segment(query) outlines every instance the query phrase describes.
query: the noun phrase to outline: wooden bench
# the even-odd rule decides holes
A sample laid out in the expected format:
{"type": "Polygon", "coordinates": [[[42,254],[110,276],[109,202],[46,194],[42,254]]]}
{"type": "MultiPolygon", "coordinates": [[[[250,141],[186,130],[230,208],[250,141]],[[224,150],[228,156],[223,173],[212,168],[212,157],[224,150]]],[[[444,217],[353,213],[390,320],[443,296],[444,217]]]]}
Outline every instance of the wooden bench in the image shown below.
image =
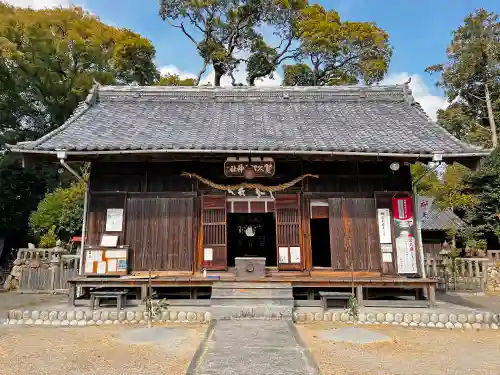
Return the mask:
{"type": "Polygon", "coordinates": [[[321,298],[321,306],[324,312],[328,307],[328,300],[348,300],[353,294],[349,292],[334,292],[320,291],[319,294],[321,298]]]}
{"type": "Polygon", "coordinates": [[[100,298],[116,298],[117,302],[117,309],[119,313],[122,308],[126,305],[126,299],[127,291],[91,291],[90,293],[91,297],[90,302],[92,311],[96,309],[96,303],[98,309],[100,306],[100,298]]]}

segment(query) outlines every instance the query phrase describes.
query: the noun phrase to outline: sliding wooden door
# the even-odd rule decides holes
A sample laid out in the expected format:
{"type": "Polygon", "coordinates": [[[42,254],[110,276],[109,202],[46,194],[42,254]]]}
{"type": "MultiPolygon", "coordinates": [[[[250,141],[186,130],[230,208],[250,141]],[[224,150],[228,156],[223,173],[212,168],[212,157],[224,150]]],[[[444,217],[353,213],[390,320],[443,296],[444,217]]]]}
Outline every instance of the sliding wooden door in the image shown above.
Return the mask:
{"type": "Polygon", "coordinates": [[[304,268],[303,253],[301,245],[301,227],[300,202],[299,195],[277,195],[275,203],[276,230],[277,238],[277,245],[278,267],[281,270],[301,270],[304,268]]]}
{"type": "Polygon", "coordinates": [[[369,271],[380,271],[381,267],[380,254],[380,249],[376,215],[375,198],[330,198],[329,203],[330,234],[332,261],[332,269],[337,270],[348,271],[352,269],[356,271],[368,270],[369,271]]]}
{"type": "Polygon", "coordinates": [[[129,197],[127,201],[126,214],[126,232],[125,237],[127,245],[129,245],[133,252],[132,266],[134,271],[154,270],[183,271],[192,270],[194,257],[193,230],[194,198],[129,197]]]}
{"type": "Polygon", "coordinates": [[[201,258],[202,262],[202,266],[210,270],[225,270],[227,267],[227,231],[226,196],[203,196],[202,201],[203,242],[201,258]]]}

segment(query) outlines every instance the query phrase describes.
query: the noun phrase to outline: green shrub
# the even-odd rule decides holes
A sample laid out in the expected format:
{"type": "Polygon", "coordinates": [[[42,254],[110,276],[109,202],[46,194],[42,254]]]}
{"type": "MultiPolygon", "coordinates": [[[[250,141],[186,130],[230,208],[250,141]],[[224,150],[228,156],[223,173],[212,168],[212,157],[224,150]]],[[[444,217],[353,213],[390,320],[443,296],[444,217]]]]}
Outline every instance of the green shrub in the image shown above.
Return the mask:
{"type": "Polygon", "coordinates": [[[53,236],[66,242],[74,235],[79,234],[81,231],[83,212],[83,206],[85,190],[85,184],[82,182],[77,182],[67,188],[59,188],[52,192],[46,194],[44,198],[40,202],[36,211],[32,212],[30,219],[30,226],[35,233],[40,235],[46,241],[50,242],[53,236]]]}

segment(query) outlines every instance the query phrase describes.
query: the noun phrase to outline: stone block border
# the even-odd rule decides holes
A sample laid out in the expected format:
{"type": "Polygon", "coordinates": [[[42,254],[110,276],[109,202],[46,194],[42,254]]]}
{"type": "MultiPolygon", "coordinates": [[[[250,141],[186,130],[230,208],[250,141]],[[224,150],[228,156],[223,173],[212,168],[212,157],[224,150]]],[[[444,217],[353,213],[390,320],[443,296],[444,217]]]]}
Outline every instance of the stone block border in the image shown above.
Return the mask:
{"type": "MultiPolygon", "coordinates": [[[[466,314],[421,312],[423,313],[401,313],[387,312],[369,313],[359,312],[357,323],[362,324],[374,325],[385,324],[399,325],[405,327],[460,329],[492,329],[497,330],[500,325],[500,314],[487,313],[470,313],[466,314]]],[[[304,324],[322,321],[323,322],[332,322],[353,323],[353,320],[349,313],[344,312],[306,313],[299,313],[295,312],[293,315],[293,322],[300,324],[304,324]]]]}
{"type": "MultiPolygon", "coordinates": [[[[357,323],[371,325],[388,324],[418,328],[465,329],[499,329],[500,323],[500,314],[487,313],[445,313],[421,312],[417,313],[383,312],[359,312],[357,323]]],[[[121,324],[132,325],[137,324],[142,325],[147,323],[148,315],[144,310],[128,311],[96,311],[90,312],[82,310],[59,311],[37,310],[10,310],[3,324],[16,325],[73,326],[87,326],[121,324]]],[[[192,324],[209,324],[212,320],[212,312],[200,312],[165,311],[159,316],[153,316],[153,322],[170,322],[192,324]]],[[[339,312],[311,313],[293,312],[293,321],[298,324],[307,324],[317,322],[330,322],[353,323],[353,319],[348,312],[339,312]]]]}
{"type": "MultiPolygon", "coordinates": [[[[10,310],[4,324],[59,326],[83,326],[100,325],[123,324],[146,324],[148,319],[148,313],[143,310],[114,312],[106,311],[94,311],[90,312],[82,310],[59,311],[37,310],[10,310]]],[[[160,315],[154,316],[152,321],[159,322],[192,323],[210,323],[213,315],[209,312],[193,312],[171,311],[165,311],[160,315]]]]}

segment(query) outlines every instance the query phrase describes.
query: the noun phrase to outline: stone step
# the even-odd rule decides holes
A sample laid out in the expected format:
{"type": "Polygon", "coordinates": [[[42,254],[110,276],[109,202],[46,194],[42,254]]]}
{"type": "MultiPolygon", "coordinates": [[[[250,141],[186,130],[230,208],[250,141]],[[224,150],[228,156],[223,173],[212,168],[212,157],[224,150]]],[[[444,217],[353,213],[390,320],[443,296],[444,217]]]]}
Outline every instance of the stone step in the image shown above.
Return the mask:
{"type": "Polygon", "coordinates": [[[211,298],[255,298],[260,299],[262,298],[267,299],[271,298],[284,299],[293,299],[293,293],[292,288],[286,289],[242,289],[212,289],[211,298]]]}
{"type": "Polygon", "coordinates": [[[212,306],[211,310],[212,318],[217,320],[240,319],[275,319],[292,320],[292,307],[276,305],[254,306],[249,306],[245,305],[241,306],[234,305],[232,306],[212,306]]]}
{"type": "Polygon", "coordinates": [[[277,306],[294,307],[294,299],[264,298],[211,298],[210,302],[212,307],[217,305],[226,306],[246,306],[250,307],[257,306],[277,306]]]}
{"type": "Polygon", "coordinates": [[[212,289],[287,289],[291,288],[291,283],[287,282],[264,282],[260,283],[244,282],[229,282],[219,281],[212,284],[212,289]]]}

